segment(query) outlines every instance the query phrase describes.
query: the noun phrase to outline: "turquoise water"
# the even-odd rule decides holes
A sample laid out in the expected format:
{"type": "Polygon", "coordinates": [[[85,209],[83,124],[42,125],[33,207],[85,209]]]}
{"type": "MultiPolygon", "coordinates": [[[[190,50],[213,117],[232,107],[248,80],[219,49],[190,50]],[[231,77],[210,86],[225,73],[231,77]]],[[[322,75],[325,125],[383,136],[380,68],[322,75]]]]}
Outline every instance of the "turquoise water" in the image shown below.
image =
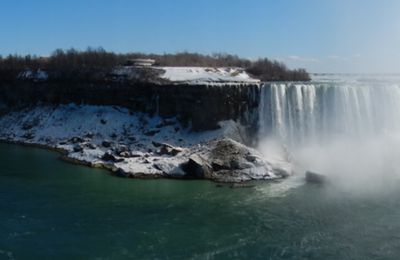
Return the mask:
{"type": "Polygon", "coordinates": [[[396,185],[369,195],[338,192],[338,190],[312,185],[305,185],[300,181],[277,183],[259,183],[255,188],[232,189],[228,187],[217,188],[215,183],[204,181],[140,180],[114,178],[103,171],[68,164],[57,160],[58,154],[44,150],[10,145],[0,145],[0,259],[221,259],[241,258],[246,259],[400,259],[400,192],[396,185]]]}

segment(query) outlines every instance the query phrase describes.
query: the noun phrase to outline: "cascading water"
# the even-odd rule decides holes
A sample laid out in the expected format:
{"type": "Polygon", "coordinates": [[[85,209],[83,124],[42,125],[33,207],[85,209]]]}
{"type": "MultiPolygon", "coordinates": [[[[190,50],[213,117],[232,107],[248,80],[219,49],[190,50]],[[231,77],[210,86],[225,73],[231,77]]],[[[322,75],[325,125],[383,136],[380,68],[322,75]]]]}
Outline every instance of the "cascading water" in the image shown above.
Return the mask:
{"type": "Polygon", "coordinates": [[[261,86],[258,113],[259,131],[258,136],[259,148],[268,158],[272,157],[281,158],[291,161],[297,174],[308,170],[315,171],[331,177],[337,183],[342,184],[352,190],[366,190],[366,187],[375,188],[380,181],[382,187],[392,181],[400,178],[400,163],[398,159],[400,152],[400,83],[400,78],[391,80],[383,79],[357,79],[344,77],[337,80],[314,81],[309,83],[267,83],[261,86]]]}
{"type": "Polygon", "coordinates": [[[271,137],[277,138],[286,145],[290,146],[308,143],[322,143],[338,137],[366,138],[372,135],[398,131],[400,127],[400,86],[392,84],[383,84],[369,85],[356,83],[352,85],[335,83],[312,83],[308,84],[294,83],[283,84],[275,83],[268,83],[261,86],[261,93],[259,111],[259,138],[271,137]]]}

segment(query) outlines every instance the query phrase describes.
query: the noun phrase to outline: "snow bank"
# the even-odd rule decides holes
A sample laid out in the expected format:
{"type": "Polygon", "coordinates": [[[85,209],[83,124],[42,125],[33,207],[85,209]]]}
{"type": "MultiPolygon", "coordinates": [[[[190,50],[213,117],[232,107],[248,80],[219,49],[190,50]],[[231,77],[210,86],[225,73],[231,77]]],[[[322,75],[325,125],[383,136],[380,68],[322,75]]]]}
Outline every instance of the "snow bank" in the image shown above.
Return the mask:
{"type": "Polygon", "coordinates": [[[222,68],[200,67],[159,67],[166,72],[160,77],[174,82],[183,82],[195,84],[210,83],[258,83],[261,82],[257,79],[251,78],[243,69],[239,68],[222,68]]]}
{"type": "MultiPolygon", "coordinates": [[[[96,167],[104,167],[111,170],[117,174],[132,177],[184,177],[185,173],[181,166],[188,161],[192,155],[197,154],[207,159],[215,142],[227,137],[240,141],[240,128],[234,121],[227,121],[221,122],[221,128],[217,130],[193,133],[188,129],[183,128],[175,118],[165,119],[158,117],[150,117],[141,113],[134,113],[122,107],[78,105],[71,104],[67,105],[37,107],[8,113],[0,118],[0,140],[7,141],[41,145],[66,151],[68,158],[96,167]]],[[[274,173],[274,166],[257,155],[257,167],[247,168],[235,175],[216,175],[211,178],[226,181],[239,181],[255,179],[267,179],[283,177],[274,173]]],[[[256,153],[249,149],[250,153],[256,153]]]]}
{"type": "Polygon", "coordinates": [[[161,79],[169,81],[176,84],[207,85],[213,84],[218,85],[225,84],[229,85],[236,84],[256,84],[260,83],[260,80],[250,77],[243,68],[223,68],[201,67],[159,67],[155,66],[142,68],[143,67],[127,66],[123,66],[113,69],[113,75],[117,78],[140,80],[144,73],[153,80],[161,79]]]}

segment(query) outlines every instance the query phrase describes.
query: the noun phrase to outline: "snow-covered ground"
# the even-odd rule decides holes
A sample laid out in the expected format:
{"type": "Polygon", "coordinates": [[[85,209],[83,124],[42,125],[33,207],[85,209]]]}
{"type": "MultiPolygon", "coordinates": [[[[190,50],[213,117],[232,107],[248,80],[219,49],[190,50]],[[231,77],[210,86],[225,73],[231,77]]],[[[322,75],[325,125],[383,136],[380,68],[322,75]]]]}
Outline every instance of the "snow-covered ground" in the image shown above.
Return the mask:
{"type": "Polygon", "coordinates": [[[260,83],[260,80],[253,78],[242,68],[232,68],[194,67],[160,67],[156,66],[141,68],[143,67],[127,66],[122,66],[113,70],[113,74],[119,77],[124,77],[128,79],[140,79],[142,76],[141,71],[151,71],[153,72],[152,76],[160,79],[167,80],[175,84],[207,85],[211,85],[226,84],[230,85],[245,84],[256,84],[260,83]]]}
{"type": "MultiPolygon", "coordinates": [[[[172,177],[184,177],[185,173],[181,166],[195,155],[207,159],[217,141],[226,138],[241,141],[240,128],[234,121],[227,121],[221,122],[221,128],[217,130],[195,133],[182,127],[175,118],[165,119],[158,117],[150,117],[141,113],[134,113],[122,107],[78,105],[70,104],[71,105],[47,106],[39,106],[22,110],[10,112],[0,118],[0,140],[43,145],[54,148],[58,148],[66,151],[69,158],[95,166],[101,166],[131,177],[159,177],[163,176],[172,177]]],[[[245,171],[241,171],[232,178],[220,177],[213,175],[212,179],[222,179],[226,181],[232,181],[258,179],[268,179],[282,177],[282,171],[289,172],[290,168],[288,164],[282,161],[271,162],[264,159],[261,154],[232,141],[235,146],[240,147],[251,160],[242,162],[245,171]]]]}
{"type": "Polygon", "coordinates": [[[200,67],[160,67],[166,72],[160,76],[162,78],[167,79],[173,82],[185,82],[194,84],[211,83],[261,83],[258,79],[251,78],[243,69],[239,68],[222,68],[200,67]]]}

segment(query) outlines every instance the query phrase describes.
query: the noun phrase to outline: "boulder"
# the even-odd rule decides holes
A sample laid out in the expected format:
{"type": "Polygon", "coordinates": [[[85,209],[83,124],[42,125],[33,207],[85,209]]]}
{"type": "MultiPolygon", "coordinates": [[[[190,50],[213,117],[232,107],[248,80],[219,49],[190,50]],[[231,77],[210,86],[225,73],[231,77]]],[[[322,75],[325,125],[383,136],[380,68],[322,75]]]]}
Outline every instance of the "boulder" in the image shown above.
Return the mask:
{"type": "Polygon", "coordinates": [[[82,145],[78,144],[77,144],[73,146],[73,151],[76,152],[83,152],[84,149],[82,145]]]}
{"type": "Polygon", "coordinates": [[[117,168],[117,169],[111,171],[114,176],[124,178],[129,177],[129,174],[127,173],[123,170],[121,168],[117,168]]]}
{"type": "Polygon", "coordinates": [[[255,155],[250,149],[243,145],[230,139],[223,139],[219,141],[218,140],[215,146],[211,153],[211,164],[214,171],[227,170],[241,170],[251,168],[255,166],[255,164],[260,158],[255,155]]]}
{"type": "Polygon", "coordinates": [[[102,160],[106,161],[117,162],[121,162],[125,160],[122,158],[116,158],[115,156],[108,152],[106,152],[101,158],[102,160]]]}
{"type": "Polygon", "coordinates": [[[114,150],[116,154],[120,155],[121,153],[130,152],[129,148],[125,145],[118,144],[120,145],[116,145],[113,150],[114,150]]]}
{"type": "Polygon", "coordinates": [[[305,178],[306,182],[311,183],[322,184],[326,183],[327,179],[326,176],[321,174],[309,171],[308,170],[305,174],[305,178]]]}
{"type": "MultiPolygon", "coordinates": [[[[157,145],[156,147],[159,147],[159,151],[158,149],[157,154],[162,155],[176,156],[178,154],[183,151],[183,149],[179,147],[175,147],[171,145],[164,143],[157,145]]],[[[153,141],[153,145],[155,146],[154,143],[153,141]]]]}
{"type": "Polygon", "coordinates": [[[210,164],[203,158],[199,155],[194,154],[190,156],[188,161],[185,163],[181,165],[181,167],[185,173],[185,177],[190,178],[194,178],[198,179],[205,178],[211,178],[213,169],[212,168],[210,164]]]}
{"type": "Polygon", "coordinates": [[[167,126],[171,126],[176,124],[176,120],[172,119],[164,119],[163,121],[156,125],[156,128],[162,128],[167,126]]]}
{"type": "Polygon", "coordinates": [[[84,139],[80,137],[76,137],[78,136],[74,137],[73,137],[69,139],[69,143],[70,142],[74,144],[80,143],[84,142],[84,139]]]}
{"type": "Polygon", "coordinates": [[[120,152],[118,155],[121,157],[126,158],[130,158],[131,157],[131,153],[126,151],[127,152],[120,152]]]}
{"type": "Polygon", "coordinates": [[[39,118],[34,118],[34,119],[23,123],[22,128],[22,130],[29,130],[39,125],[40,121],[39,118]]]}
{"type": "Polygon", "coordinates": [[[88,132],[83,136],[86,138],[92,139],[94,137],[94,133],[92,132],[88,132]]]}
{"type": "Polygon", "coordinates": [[[85,143],[85,147],[87,147],[89,149],[93,150],[97,148],[98,147],[94,144],[90,143],[85,143]]]}
{"type": "Polygon", "coordinates": [[[150,130],[145,132],[144,135],[149,136],[153,136],[159,133],[161,131],[157,129],[158,130],[150,130]]]}
{"type": "Polygon", "coordinates": [[[112,142],[105,140],[103,141],[102,142],[102,146],[106,148],[108,148],[112,146],[112,142]]]}
{"type": "Polygon", "coordinates": [[[173,163],[165,162],[156,162],[158,163],[154,163],[153,166],[154,168],[169,176],[177,178],[181,178],[185,176],[185,173],[180,166],[173,163]]]}
{"type": "Polygon", "coordinates": [[[23,136],[22,134],[22,137],[28,140],[30,140],[34,138],[35,137],[33,133],[29,132],[27,134],[26,132],[23,136]]]}
{"type": "Polygon", "coordinates": [[[211,166],[212,168],[212,179],[222,182],[240,182],[254,180],[262,180],[285,177],[291,174],[291,167],[289,163],[284,161],[276,162],[271,162],[264,159],[262,154],[255,150],[233,140],[228,138],[226,138],[215,141],[208,146],[212,148],[205,157],[211,166]]]}

